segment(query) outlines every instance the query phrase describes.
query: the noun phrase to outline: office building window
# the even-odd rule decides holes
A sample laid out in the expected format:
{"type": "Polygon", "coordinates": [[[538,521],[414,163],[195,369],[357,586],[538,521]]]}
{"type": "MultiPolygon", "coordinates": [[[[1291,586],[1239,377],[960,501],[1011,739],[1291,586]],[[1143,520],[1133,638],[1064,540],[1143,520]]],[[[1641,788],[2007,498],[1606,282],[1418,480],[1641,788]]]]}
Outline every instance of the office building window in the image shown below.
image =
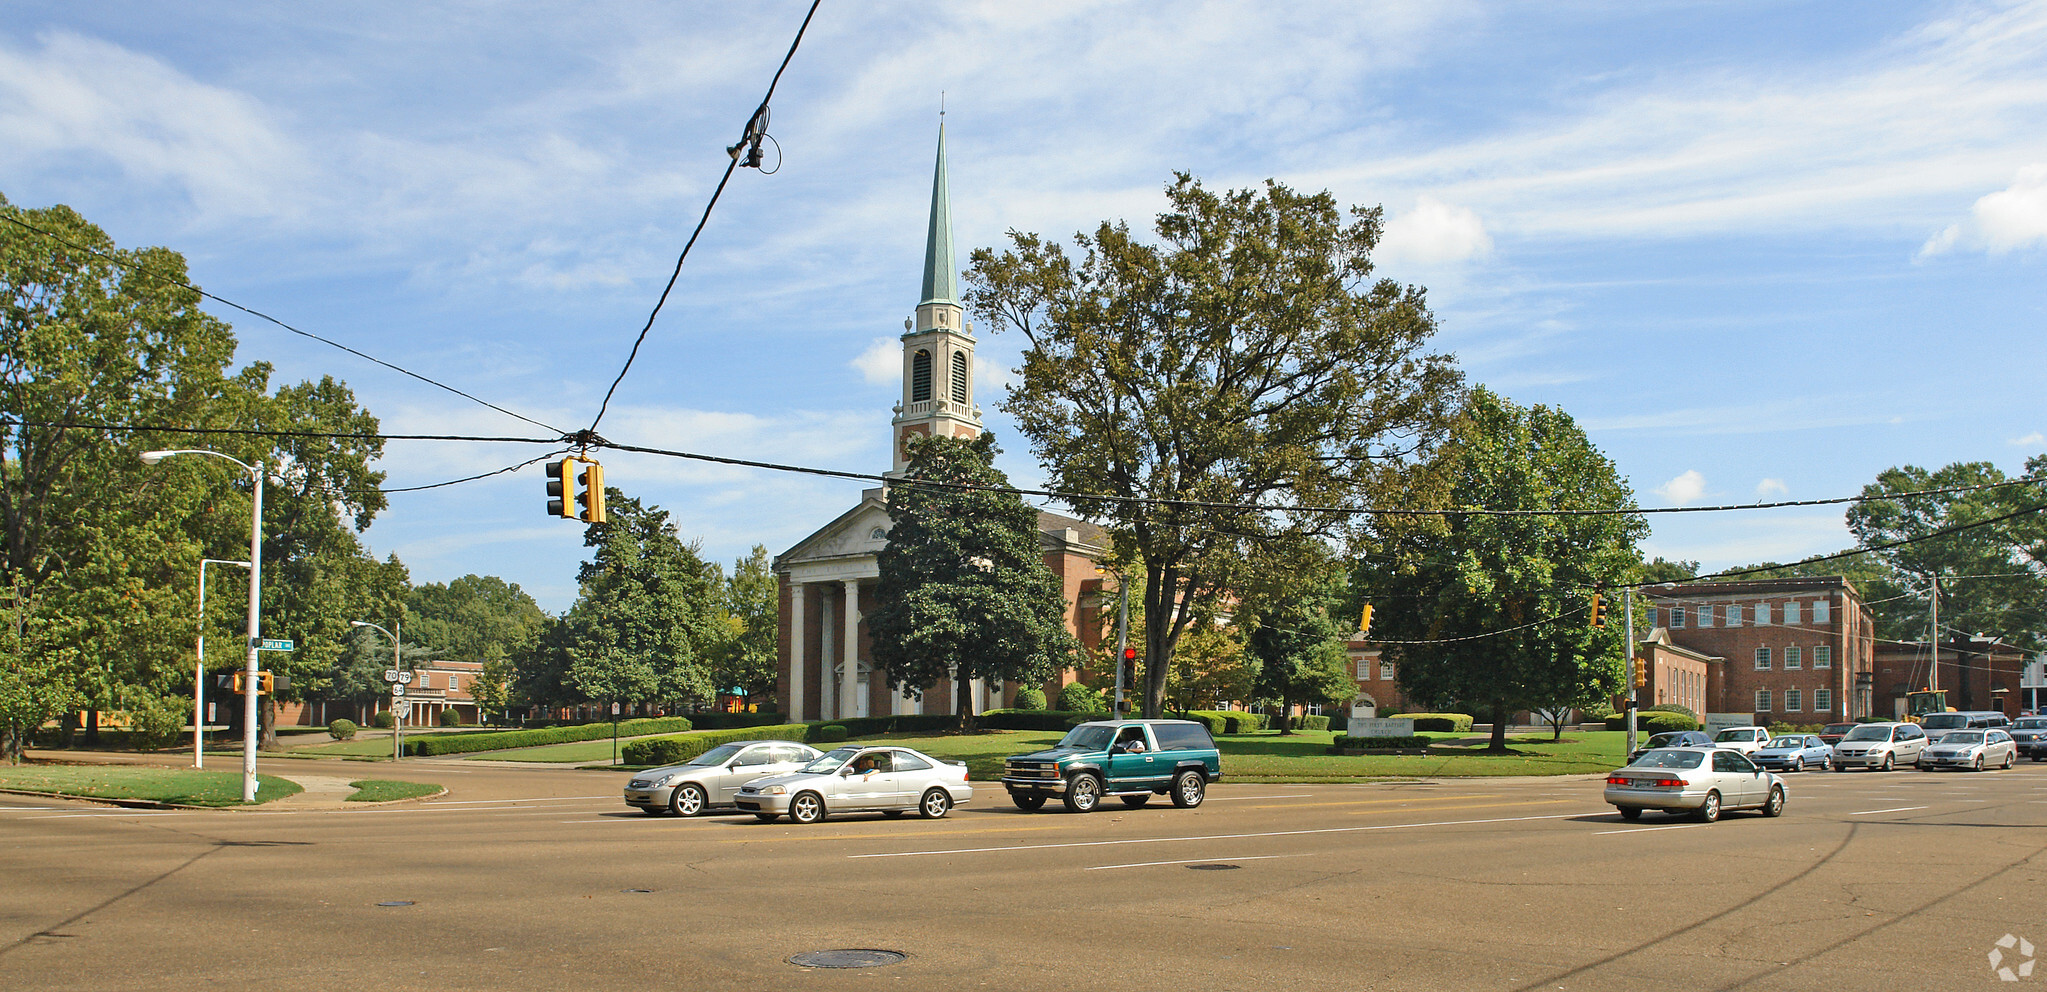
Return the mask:
{"type": "Polygon", "coordinates": [[[447,689],[452,692],[458,690],[458,677],[454,674],[450,674],[447,678],[447,689]]]}
{"type": "Polygon", "coordinates": [[[1774,666],[1770,647],[1757,647],[1754,653],[1754,669],[1760,671],[1769,670],[1774,666]]]}
{"type": "Polygon", "coordinates": [[[1743,609],[1739,604],[1728,604],[1725,608],[1725,625],[1731,627],[1741,626],[1743,609]]]}
{"type": "Polygon", "coordinates": [[[1381,661],[1379,667],[1379,678],[1384,681],[1390,681],[1395,679],[1395,664],[1389,661],[1381,661]]]}
{"type": "Polygon", "coordinates": [[[1754,701],[1755,712],[1770,712],[1772,708],[1772,695],[1770,689],[1764,688],[1755,690],[1754,701]]]}
{"type": "Polygon", "coordinates": [[[1770,624],[1771,620],[1771,608],[1769,603],[1758,603],[1755,608],[1755,624],[1759,626],[1765,626],[1770,624]]]}
{"type": "Polygon", "coordinates": [[[1831,689],[1816,689],[1813,695],[1813,707],[1815,712],[1825,713],[1832,711],[1831,689]]]}
{"type": "Polygon", "coordinates": [[[1784,603],[1783,610],[1783,624],[1788,625],[1795,625],[1800,623],[1800,604],[1795,601],[1784,603]]]}
{"type": "Polygon", "coordinates": [[[1670,621],[1669,625],[1672,629],[1685,628],[1686,611],[1684,607],[1672,607],[1670,610],[1670,621]]]}
{"type": "Polygon", "coordinates": [[[1783,669],[1788,670],[1796,670],[1802,668],[1802,649],[1798,646],[1787,646],[1783,654],[1783,669]]]}
{"type": "Polygon", "coordinates": [[[1831,665],[1831,647],[1826,645],[1814,646],[1812,657],[1812,667],[1816,669],[1829,669],[1831,665]]]}
{"type": "Polygon", "coordinates": [[[1714,607],[1710,605],[1703,605],[1697,608],[1696,627],[1713,627],[1714,613],[1714,607]]]}
{"type": "Polygon", "coordinates": [[[1784,695],[1784,712],[1801,712],[1803,702],[1801,689],[1788,689],[1784,695]]]}
{"type": "Polygon", "coordinates": [[[1812,619],[1815,624],[1826,624],[1830,622],[1830,601],[1823,599],[1812,603],[1812,619]]]}

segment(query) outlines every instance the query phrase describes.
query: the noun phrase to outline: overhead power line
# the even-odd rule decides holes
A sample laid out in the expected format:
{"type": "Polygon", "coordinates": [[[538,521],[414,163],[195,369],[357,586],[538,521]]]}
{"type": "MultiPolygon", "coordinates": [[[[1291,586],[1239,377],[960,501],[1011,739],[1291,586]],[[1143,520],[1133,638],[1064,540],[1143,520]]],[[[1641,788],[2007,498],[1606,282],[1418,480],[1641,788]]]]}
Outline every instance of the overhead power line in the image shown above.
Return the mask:
{"type": "Polygon", "coordinates": [[[772,79],[762,100],[743,128],[740,141],[728,149],[730,161],[704,208],[698,222],[679,254],[669,278],[636,338],[622,367],[606,392],[597,414],[579,440],[587,443],[596,441],[595,431],[608,410],[609,403],[628,372],[676,283],[688,254],[700,236],[734,172],[742,165],[758,168],[760,164],[760,142],[767,138],[766,129],[769,113],[769,105],[779,81],[791,62],[822,0],[814,0],[772,79]]]}
{"type": "Polygon", "coordinates": [[[163,271],[138,264],[101,249],[80,243],[20,218],[18,208],[0,212],[0,218],[31,232],[78,250],[97,256],[125,270],[150,273],[223,305],[254,316],[302,337],[324,344],[453,394],[510,417],[553,431],[560,429],[477,397],[460,389],[314,333],[300,329],[269,314],[214,294],[184,279],[163,271]]]}

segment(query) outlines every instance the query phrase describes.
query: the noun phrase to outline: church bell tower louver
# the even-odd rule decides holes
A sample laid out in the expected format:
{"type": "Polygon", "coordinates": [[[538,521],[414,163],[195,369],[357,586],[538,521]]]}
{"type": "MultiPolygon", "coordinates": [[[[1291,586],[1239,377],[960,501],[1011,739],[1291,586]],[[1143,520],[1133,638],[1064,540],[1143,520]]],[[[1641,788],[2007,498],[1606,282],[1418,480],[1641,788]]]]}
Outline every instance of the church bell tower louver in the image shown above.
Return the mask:
{"type": "Polygon", "coordinates": [[[959,297],[950,212],[943,122],[940,124],[921,295],[914,316],[905,321],[902,400],[895,406],[892,423],[893,475],[901,475],[908,465],[907,441],[914,435],[943,435],[970,439],[982,432],[981,414],[973,397],[973,356],[975,341],[965,321],[959,297]]]}

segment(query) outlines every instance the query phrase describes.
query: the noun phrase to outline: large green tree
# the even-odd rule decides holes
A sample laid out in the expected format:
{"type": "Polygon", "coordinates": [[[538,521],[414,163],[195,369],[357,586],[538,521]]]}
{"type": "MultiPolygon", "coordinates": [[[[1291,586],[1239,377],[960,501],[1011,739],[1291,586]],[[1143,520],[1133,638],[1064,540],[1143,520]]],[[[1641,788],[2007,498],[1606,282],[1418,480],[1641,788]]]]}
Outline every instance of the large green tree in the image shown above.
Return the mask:
{"type": "Polygon", "coordinates": [[[1425,350],[1436,329],[1420,288],[1372,277],[1371,253],[1382,231],[1379,209],[1354,209],[1347,221],[1330,193],[1300,194],[1279,183],[1218,194],[1183,173],[1166,186],[1168,207],[1156,220],[1157,243],[1142,242],[1121,222],[1074,236],[1078,258],[1034,234],[1011,233],[1011,250],[973,252],[968,303],[998,330],[1016,330],[1028,339],[1020,379],[1005,404],[1066,502],[1084,517],[1111,522],[1119,556],[1145,568],[1144,713],[1160,712],[1175,647],[1188,628],[1250,574],[1299,568],[1299,559],[1347,523],[1343,514],[1285,507],[1356,506],[1390,496],[1411,459],[1439,440],[1462,380],[1450,357],[1425,350]]]}
{"type": "Polygon", "coordinates": [[[701,558],[696,544],[682,541],[667,513],[611,488],[606,491],[607,522],[587,526],[585,544],[596,551],[579,569],[581,593],[550,640],[563,659],[558,669],[571,698],[628,704],[659,701],[678,708],[710,703],[714,696],[712,647],[719,641],[723,591],[718,569],[701,558]]]}
{"type": "Polygon", "coordinates": [[[763,702],[773,699],[778,683],[778,586],[765,545],[755,545],[746,558],[736,560],[724,587],[724,634],[716,652],[715,677],[719,690],[738,688],[752,701],[763,702]]]}
{"type": "Polygon", "coordinates": [[[1504,749],[1507,718],[1517,710],[1553,707],[1618,691],[1622,677],[1620,624],[1598,631],[1589,626],[1588,604],[1595,591],[1625,580],[1640,565],[1635,543],[1648,530],[1624,481],[1566,413],[1543,405],[1525,409],[1482,387],[1472,391],[1452,439],[1435,460],[1411,503],[1423,508],[1510,511],[1595,511],[1584,516],[1452,514],[1386,518],[1379,523],[1378,544],[1357,565],[1355,584],[1375,607],[1372,634],[1396,649],[1402,693],[1432,706],[1461,705],[1492,720],[1494,749],[1504,749]]]}
{"type": "MultiPolygon", "coordinates": [[[[1931,590],[1938,587],[1942,638],[1985,632],[2032,650],[2042,646],[2041,629],[2047,618],[2047,514],[2025,511],[2047,504],[2047,485],[2030,484],[1898,498],[1869,498],[1852,506],[1846,520],[1863,548],[1903,541],[1911,542],[1870,553],[1887,569],[1897,592],[1864,590],[1878,619],[1880,637],[1917,640],[1929,636],[1931,590]]],[[[1867,498],[1930,490],[1993,486],[2012,480],[1988,462],[1955,463],[1933,471],[1910,465],[1887,470],[1862,491],[1867,498]]],[[[2047,456],[2037,456],[2027,462],[2028,476],[2047,474],[2047,456]]]]}
{"type": "Polygon", "coordinates": [[[1340,576],[1311,575],[1270,583],[1254,600],[1248,601],[1242,618],[1247,622],[1246,654],[1256,661],[1255,693],[1261,698],[1278,700],[1281,705],[1279,726],[1283,735],[1292,733],[1291,717],[1295,705],[1346,702],[1355,697],[1359,686],[1352,672],[1347,646],[1348,634],[1356,625],[1341,622],[1333,615],[1349,597],[1340,576]]]}
{"type": "Polygon", "coordinates": [[[880,575],[876,606],[867,615],[873,662],[887,674],[889,685],[919,695],[942,679],[952,680],[962,729],[973,728],[972,679],[1038,683],[1076,662],[1077,643],[1065,626],[1066,606],[1058,582],[1044,563],[1035,510],[1007,488],[1007,479],[991,464],[997,449],[990,433],[970,440],[937,436],[912,441],[906,481],[889,487],[886,503],[893,523],[888,542],[878,555],[880,575]]]}

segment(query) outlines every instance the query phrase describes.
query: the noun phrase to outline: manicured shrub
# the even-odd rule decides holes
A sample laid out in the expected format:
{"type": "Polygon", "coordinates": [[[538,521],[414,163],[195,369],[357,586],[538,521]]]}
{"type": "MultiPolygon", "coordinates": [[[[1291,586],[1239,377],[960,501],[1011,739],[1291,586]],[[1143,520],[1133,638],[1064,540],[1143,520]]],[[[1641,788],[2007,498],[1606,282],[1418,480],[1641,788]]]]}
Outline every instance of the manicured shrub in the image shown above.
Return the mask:
{"type": "Polygon", "coordinates": [[[850,735],[847,727],[837,724],[815,725],[807,736],[809,740],[819,743],[834,743],[846,741],[850,735]]]}
{"type": "Polygon", "coordinates": [[[726,729],[777,725],[790,722],[782,714],[769,712],[750,713],[746,712],[733,713],[714,711],[690,714],[689,719],[696,730],[726,729]]]}
{"type": "Polygon", "coordinates": [[[1229,730],[1231,723],[1227,714],[1219,711],[1189,711],[1177,715],[1177,718],[1204,723],[1212,736],[1218,736],[1236,731],[1229,730]]]}
{"type": "Polygon", "coordinates": [[[380,711],[374,715],[373,722],[374,726],[381,729],[392,729],[395,723],[395,719],[390,711],[380,711]]]}
{"type": "MultiPolygon", "coordinates": [[[[1700,729],[1701,723],[1683,713],[1676,712],[1637,710],[1636,725],[1639,732],[1654,733],[1700,729]]],[[[1608,730],[1625,730],[1625,713],[1608,717],[1603,723],[1608,730]]]]}
{"type": "Polygon", "coordinates": [[[1465,733],[1470,731],[1473,723],[1473,717],[1465,714],[1443,713],[1404,713],[1401,718],[1413,720],[1414,731],[1465,733]]]}
{"type": "Polygon", "coordinates": [[[352,739],[356,736],[358,728],[353,721],[343,718],[331,721],[327,727],[327,731],[333,739],[339,741],[352,739]]]}
{"type": "Polygon", "coordinates": [[[1300,729],[1311,731],[1329,730],[1331,720],[1328,715],[1306,715],[1301,720],[1300,729]]]}
{"type": "Polygon", "coordinates": [[[993,709],[981,714],[978,720],[979,726],[985,729],[1050,731],[1063,731],[1078,723],[1097,718],[1097,714],[1075,713],[1052,710],[1029,710],[1016,708],[1012,709],[993,709]]]}
{"type": "MultiPolygon", "coordinates": [[[[613,735],[613,723],[603,722],[571,726],[478,733],[409,735],[405,743],[406,753],[421,756],[488,751],[602,739],[613,735]]],[[[694,727],[689,719],[681,717],[627,719],[617,724],[617,734],[622,737],[690,731],[694,727]]]]}
{"type": "Polygon", "coordinates": [[[1082,683],[1076,682],[1067,684],[1060,689],[1057,699],[1057,708],[1061,711],[1087,713],[1106,713],[1107,707],[1101,692],[1082,683]]]}
{"type": "Polygon", "coordinates": [[[1347,731],[1349,715],[1346,713],[1333,713],[1327,715],[1330,721],[1329,729],[1341,733],[1347,731]]]}
{"type": "Polygon", "coordinates": [[[957,728],[959,716],[943,714],[913,714],[843,719],[836,719],[827,724],[812,724],[814,734],[826,726],[836,726],[845,729],[845,736],[828,739],[814,736],[808,739],[813,743],[823,740],[835,743],[839,741],[899,732],[940,732],[957,728]]]}
{"type": "Polygon", "coordinates": [[[458,727],[462,726],[461,714],[453,708],[442,710],[439,719],[439,725],[445,727],[458,727]]]}
{"type": "Polygon", "coordinates": [[[1345,735],[1336,737],[1331,748],[1331,753],[1339,753],[1344,749],[1404,749],[1425,748],[1431,743],[1430,738],[1422,736],[1398,737],[1353,737],[1345,735]]]}
{"type": "Polygon", "coordinates": [[[621,749],[624,764],[638,766],[657,766],[683,763],[721,744],[733,741],[754,739],[802,741],[812,726],[803,724],[780,724],[697,732],[668,736],[647,738],[626,742],[621,749]]]}
{"type": "Polygon", "coordinates": [[[1657,704],[1652,706],[1642,707],[1637,712],[1662,712],[1682,714],[1695,722],[1699,722],[1699,715],[1689,708],[1678,704],[1657,704]]]}
{"type": "Polygon", "coordinates": [[[1031,711],[1043,711],[1046,706],[1046,698],[1043,690],[1033,687],[1026,687],[1016,691],[1013,709],[1031,711]]]}

